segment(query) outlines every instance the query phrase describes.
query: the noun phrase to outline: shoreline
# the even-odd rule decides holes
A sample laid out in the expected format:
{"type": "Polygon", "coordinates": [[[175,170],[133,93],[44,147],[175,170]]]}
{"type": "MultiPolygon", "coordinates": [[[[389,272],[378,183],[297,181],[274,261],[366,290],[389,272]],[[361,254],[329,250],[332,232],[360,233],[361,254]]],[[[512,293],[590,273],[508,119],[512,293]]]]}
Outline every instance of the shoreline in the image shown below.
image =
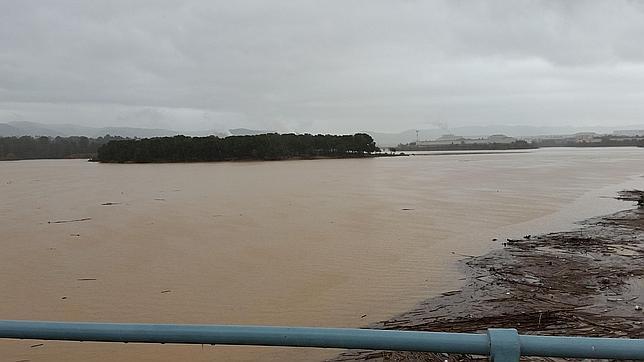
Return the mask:
{"type": "Polygon", "coordinates": [[[263,162],[286,161],[318,160],[343,159],[367,159],[387,157],[400,157],[409,156],[409,154],[401,153],[375,153],[373,154],[362,154],[350,155],[352,154],[333,156],[316,156],[306,157],[300,156],[296,157],[276,158],[265,159],[263,158],[246,158],[217,160],[184,160],[176,161],[166,160],[138,162],[136,161],[126,161],[122,162],[116,161],[104,161],[93,159],[87,161],[92,162],[110,164],[162,164],[191,163],[214,163],[237,162],[263,162]]]}
{"type": "MultiPolygon", "coordinates": [[[[483,332],[488,328],[515,328],[523,334],[564,335],[607,337],[644,338],[644,313],[642,309],[644,302],[644,208],[631,208],[608,215],[587,219],[574,230],[506,240],[501,246],[483,255],[461,259],[459,267],[464,272],[465,280],[463,287],[423,301],[410,310],[384,321],[371,324],[368,328],[426,331],[461,332],[483,332]]],[[[405,352],[350,350],[337,355],[332,361],[379,360],[462,361],[488,359],[480,356],[405,352]]],[[[639,202],[644,195],[641,191],[621,192],[618,199],[639,202]]]]}
{"type": "Polygon", "coordinates": [[[271,159],[231,159],[227,160],[205,161],[200,160],[190,161],[153,161],[145,162],[127,161],[123,162],[113,161],[101,161],[91,157],[74,157],[52,158],[27,158],[5,159],[0,159],[0,162],[24,161],[39,160],[86,160],[90,162],[112,164],[138,164],[161,163],[210,163],[233,162],[250,162],[273,161],[311,160],[344,159],[378,158],[385,157],[399,157],[408,156],[412,155],[401,152],[397,153],[386,153],[381,153],[358,155],[328,156],[298,157],[294,157],[271,159]]]}

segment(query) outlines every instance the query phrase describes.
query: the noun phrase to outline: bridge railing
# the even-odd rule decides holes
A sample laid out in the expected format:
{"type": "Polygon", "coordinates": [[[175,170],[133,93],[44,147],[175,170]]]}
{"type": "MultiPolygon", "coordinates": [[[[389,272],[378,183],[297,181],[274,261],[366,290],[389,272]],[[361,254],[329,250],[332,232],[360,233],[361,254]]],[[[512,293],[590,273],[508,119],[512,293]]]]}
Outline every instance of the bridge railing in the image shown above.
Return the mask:
{"type": "Polygon", "coordinates": [[[487,355],[496,362],[518,361],[520,356],[621,359],[644,359],[644,339],[602,338],[519,335],[515,329],[490,329],[484,334],[405,331],[364,329],[260,326],[157,324],[98,323],[82,322],[13,321],[0,321],[0,338],[51,340],[110,342],[160,343],[242,345],[386,350],[487,355]]]}

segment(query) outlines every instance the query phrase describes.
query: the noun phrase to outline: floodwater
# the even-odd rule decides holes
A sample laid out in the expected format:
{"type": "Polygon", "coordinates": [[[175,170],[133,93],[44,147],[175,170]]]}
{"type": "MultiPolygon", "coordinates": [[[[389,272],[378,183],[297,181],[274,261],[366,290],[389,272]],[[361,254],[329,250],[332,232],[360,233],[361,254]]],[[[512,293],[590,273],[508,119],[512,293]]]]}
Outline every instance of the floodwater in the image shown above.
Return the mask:
{"type": "MultiPolygon", "coordinates": [[[[0,318],[77,321],[244,324],[353,327],[363,326],[406,310],[423,299],[460,287],[462,277],[455,263],[464,255],[480,254],[501,244],[491,239],[571,228],[572,222],[630,206],[610,199],[617,190],[629,187],[644,187],[644,149],[623,148],[615,149],[546,149],[496,154],[427,155],[391,158],[233,163],[157,164],[100,164],[77,160],[51,160],[0,162],[0,318]]],[[[92,361],[125,360],[147,361],[280,360],[318,360],[331,356],[338,351],[286,348],[49,342],[0,340],[2,361],[92,361]]]]}

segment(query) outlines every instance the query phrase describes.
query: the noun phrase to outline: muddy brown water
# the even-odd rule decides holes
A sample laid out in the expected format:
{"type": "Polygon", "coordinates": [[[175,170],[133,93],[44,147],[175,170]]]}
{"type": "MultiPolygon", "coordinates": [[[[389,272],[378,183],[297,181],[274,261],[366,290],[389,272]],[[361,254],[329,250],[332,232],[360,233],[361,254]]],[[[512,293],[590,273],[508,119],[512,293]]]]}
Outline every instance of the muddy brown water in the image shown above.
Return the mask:
{"type": "MultiPolygon", "coordinates": [[[[567,229],[574,221],[619,210],[625,204],[610,199],[619,189],[644,187],[644,150],[633,148],[611,149],[543,149],[520,153],[445,155],[423,155],[395,158],[265,162],[124,165],[91,163],[79,160],[0,161],[0,318],[81,321],[248,324],[353,327],[363,326],[409,309],[423,299],[460,287],[462,276],[455,265],[461,254],[478,255],[500,244],[491,239],[567,229]]],[[[0,355],[5,361],[96,361],[119,360],[155,361],[270,360],[320,360],[338,352],[329,350],[251,347],[154,345],[63,342],[1,340],[0,355]]]]}

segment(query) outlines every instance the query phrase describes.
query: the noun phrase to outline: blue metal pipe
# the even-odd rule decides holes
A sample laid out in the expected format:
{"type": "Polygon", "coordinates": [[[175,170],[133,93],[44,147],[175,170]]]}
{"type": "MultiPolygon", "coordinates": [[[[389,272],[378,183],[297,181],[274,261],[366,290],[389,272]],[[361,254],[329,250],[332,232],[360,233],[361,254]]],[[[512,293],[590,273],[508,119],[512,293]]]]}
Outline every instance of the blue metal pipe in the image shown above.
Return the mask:
{"type": "Polygon", "coordinates": [[[332,348],[414,351],[429,351],[451,353],[462,353],[487,355],[490,351],[487,335],[477,334],[378,330],[338,328],[282,327],[259,326],[195,325],[143,324],[91,323],[76,323],[29,321],[0,321],[0,338],[113,342],[205,344],[248,345],[332,348]]]}
{"type": "Polygon", "coordinates": [[[604,338],[579,337],[540,336],[528,335],[519,335],[521,355],[552,357],[585,358],[612,359],[639,359],[644,360],[644,339],[604,338]]]}
{"type": "Polygon", "coordinates": [[[519,335],[512,329],[490,329],[487,334],[450,333],[336,328],[248,326],[144,324],[44,322],[40,321],[0,321],[0,338],[113,342],[207,344],[249,345],[389,350],[492,355],[495,360],[516,360],[516,355],[552,357],[632,359],[644,359],[644,339],[624,339],[519,335]]]}

